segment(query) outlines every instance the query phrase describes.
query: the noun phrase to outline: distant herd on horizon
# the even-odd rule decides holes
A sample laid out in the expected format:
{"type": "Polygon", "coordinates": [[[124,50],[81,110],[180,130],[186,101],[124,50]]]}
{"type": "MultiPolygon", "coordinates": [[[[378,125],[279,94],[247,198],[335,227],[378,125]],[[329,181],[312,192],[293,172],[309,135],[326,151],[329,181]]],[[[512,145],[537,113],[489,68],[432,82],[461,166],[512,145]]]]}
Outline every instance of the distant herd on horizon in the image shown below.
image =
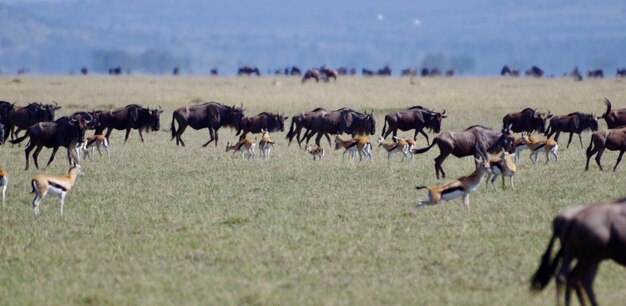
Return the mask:
{"type": "MultiPolygon", "coordinates": [[[[586,171],[593,154],[599,169],[603,170],[600,160],[606,149],[620,152],[613,168],[615,172],[626,150],[626,108],[613,109],[611,101],[604,99],[606,109],[601,116],[580,112],[558,115],[529,108],[503,116],[501,130],[495,130],[481,125],[473,125],[461,131],[440,132],[442,123],[450,114],[416,106],[391,112],[385,115],[383,128],[377,139],[377,145],[386,152],[389,162],[395,153],[401,153],[404,159],[414,160],[414,155],[422,154],[437,145],[440,153],[435,159],[435,171],[437,179],[447,177],[441,164],[450,155],[459,157],[473,156],[477,167],[472,173],[440,185],[415,187],[427,190],[427,197],[417,202],[416,207],[431,205],[461,197],[465,212],[469,214],[469,195],[477,190],[483,180],[493,183],[500,176],[505,189],[505,177],[509,177],[510,187],[514,188],[513,179],[518,170],[515,164],[524,148],[531,151],[531,160],[536,164],[539,152],[545,154],[547,164],[552,154],[558,160],[558,140],[560,133],[569,133],[568,148],[575,133],[583,147],[581,132],[588,130],[592,131],[591,140],[586,152],[586,171]],[[423,148],[415,148],[418,134],[424,135],[427,145],[423,148]],[[413,137],[405,139],[397,136],[398,131],[414,131],[413,137]],[[607,129],[599,130],[599,119],[606,121],[607,129]],[[427,130],[438,134],[431,142],[427,130]],[[536,131],[548,138],[532,136],[536,131]],[[489,154],[499,155],[498,159],[489,159],[489,154]],[[521,137],[514,137],[512,133],[521,133],[521,137]],[[385,141],[391,134],[392,142],[385,141]]],[[[37,158],[43,147],[52,148],[49,165],[60,147],[66,148],[70,169],[67,175],[38,174],[31,181],[32,191],[35,195],[32,204],[35,215],[39,214],[40,204],[47,194],[59,195],[62,215],[65,197],[83,171],[78,162],[104,148],[109,156],[109,138],[113,130],[125,130],[124,144],[128,139],[131,130],[136,129],[143,143],[143,131],[160,131],[161,107],[151,108],[133,104],[109,110],[80,111],[55,120],[55,112],[62,107],[57,104],[30,103],[22,107],[6,101],[0,101],[0,144],[10,138],[11,144],[18,144],[29,138],[25,150],[25,170],[29,169],[29,160],[31,152],[35,167],[39,168],[37,158]],[[94,135],[85,137],[86,130],[94,130],[94,135]]],[[[610,259],[626,266],[626,198],[613,203],[572,208],[554,219],[552,239],[532,280],[532,289],[542,290],[554,275],[557,283],[557,302],[562,285],[566,285],[565,304],[569,303],[572,287],[584,306],[584,292],[593,305],[597,304],[591,286],[601,260],[610,259]],[[561,243],[561,248],[551,260],[551,249],[557,237],[561,243]],[[578,264],[570,271],[570,265],[575,258],[578,264]]],[[[180,107],[173,111],[169,132],[176,145],[185,146],[182,136],[187,127],[209,130],[209,139],[203,146],[219,142],[218,130],[222,127],[234,128],[239,139],[233,143],[227,142],[226,151],[240,152],[243,159],[254,159],[258,146],[262,159],[268,159],[275,144],[269,133],[285,130],[285,122],[290,117],[277,113],[264,112],[246,118],[244,105],[227,105],[216,101],[180,107]],[[256,139],[247,137],[248,133],[262,135],[257,147],[256,139]]],[[[323,159],[325,155],[321,141],[325,137],[332,146],[330,135],[334,135],[334,148],[350,154],[352,160],[358,157],[372,160],[372,145],[367,135],[376,135],[376,122],[373,112],[361,112],[346,107],[335,110],[320,108],[292,115],[289,129],[286,135],[289,145],[294,140],[316,159],[323,159]],[[315,136],[315,144],[307,144],[315,136]],[[341,134],[351,135],[345,139],[341,134]]],[[[0,168],[0,184],[4,203],[8,180],[8,171],[0,168]]]]}
{"type": "MultiPolygon", "coordinates": [[[[331,80],[336,81],[339,76],[356,76],[357,72],[356,68],[350,68],[343,66],[336,68],[331,68],[326,65],[316,68],[311,68],[303,70],[297,66],[293,66],[275,69],[268,69],[266,74],[277,76],[289,76],[302,77],[301,82],[305,83],[310,80],[329,82],[331,80]]],[[[405,77],[437,77],[441,76],[452,77],[457,73],[454,69],[441,69],[437,67],[424,67],[419,69],[414,67],[409,67],[400,70],[400,76],[405,77]]],[[[392,69],[388,64],[379,69],[361,68],[361,75],[365,77],[371,77],[375,76],[384,77],[392,76],[392,69]]],[[[242,66],[237,69],[237,76],[261,76],[261,70],[255,66],[242,66]]],[[[525,70],[523,74],[528,77],[540,78],[546,76],[553,77],[557,75],[548,75],[539,67],[534,65],[525,70]]],[[[514,66],[504,65],[500,70],[500,76],[520,77],[522,74],[521,69],[514,66]]],[[[598,68],[593,68],[586,71],[587,78],[604,78],[605,74],[604,69],[598,68]]],[[[583,81],[583,75],[577,66],[570,71],[561,75],[571,77],[576,81],[583,81]]],[[[130,74],[132,70],[117,66],[108,69],[108,75],[115,75],[130,74]]],[[[626,78],[626,67],[617,67],[615,77],[622,78],[626,78]]],[[[210,76],[219,76],[219,70],[216,66],[210,69],[210,76]]],[[[171,71],[171,75],[181,75],[181,67],[174,67],[171,71]]],[[[89,75],[89,69],[83,66],[80,70],[80,74],[85,75],[89,75]]],[[[29,72],[28,68],[22,68],[17,71],[18,76],[29,72]]]]}

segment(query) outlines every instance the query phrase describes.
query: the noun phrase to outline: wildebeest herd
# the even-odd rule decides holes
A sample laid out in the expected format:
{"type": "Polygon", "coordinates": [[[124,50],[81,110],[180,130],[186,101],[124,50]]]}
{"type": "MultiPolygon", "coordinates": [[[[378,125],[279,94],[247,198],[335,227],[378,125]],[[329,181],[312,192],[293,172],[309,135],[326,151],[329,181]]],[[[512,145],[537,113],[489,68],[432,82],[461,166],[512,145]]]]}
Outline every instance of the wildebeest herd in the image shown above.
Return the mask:
{"type": "MultiPolygon", "coordinates": [[[[384,124],[378,143],[389,153],[402,152],[405,157],[424,153],[437,145],[440,153],[435,159],[435,174],[438,179],[446,176],[442,164],[449,154],[457,157],[474,156],[477,169],[471,174],[441,185],[428,187],[428,198],[418,202],[417,206],[438,204],[439,201],[462,197],[465,208],[469,213],[469,194],[476,191],[485,176],[506,176],[512,181],[516,170],[510,158],[518,155],[522,149],[529,148],[533,154],[551,149],[556,158],[556,143],[561,132],[570,133],[568,147],[574,134],[578,134],[582,145],[581,133],[586,130],[594,131],[586,154],[587,160],[585,170],[589,169],[589,160],[596,154],[596,162],[601,170],[600,158],[606,149],[620,152],[613,168],[615,172],[626,150],[626,108],[615,109],[609,100],[605,99],[606,111],[600,116],[578,112],[560,116],[530,108],[504,115],[501,129],[496,130],[480,125],[473,125],[461,131],[441,131],[443,121],[450,115],[444,110],[438,112],[422,106],[415,106],[391,112],[384,116],[384,124]],[[426,137],[427,147],[414,148],[418,133],[426,137]],[[404,139],[397,137],[398,131],[415,131],[412,138],[404,139]],[[608,129],[599,131],[598,119],[605,119],[608,129]],[[543,134],[551,139],[539,140],[533,133],[543,134]],[[489,154],[500,154],[500,160],[489,160],[489,154]],[[431,142],[427,132],[439,133],[431,142]],[[523,133],[523,137],[514,137],[512,133],[523,133]],[[393,142],[384,142],[391,134],[393,142]]],[[[80,152],[94,143],[103,143],[108,151],[108,139],[114,129],[126,131],[124,142],[128,139],[131,130],[136,129],[143,143],[142,131],[160,131],[161,108],[148,108],[135,104],[109,110],[80,111],[68,116],[55,119],[55,111],[62,108],[56,104],[29,103],[25,106],[17,106],[13,103],[0,101],[0,143],[10,138],[11,144],[18,144],[29,138],[25,150],[25,169],[29,169],[29,160],[31,151],[35,166],[39,169],[37,158],[43,147],[52,148],[49,165],[60,147],[66,148],[70,169],[67,176],[37,176],[31,182],[35,196],[32,209],[38,214],[39,204],[47,193],[59,194],[62,206],[65,196],[80,173],[80,152]],[[86,139],[85,130],[94,130],[94,136],[86,139]],[[24,129],[24,135],[18,135],[24,129]]],[[[622,199],[612,204],[597,205],[569,210],[554,219],[553,236],[531,285],[535,290],[544,288],[556,271],[557,291],[565,283],[567,302],[571,288],[575,289],[582,303],[584,291],[594,305],[596,300],[591,287],[599,261],[610,258],[626,266],[626,200],[622,199]],[[553,260],[550,251],[557,237],[562,246],[553,260]],[[570,265],[576,259],[576,266],[570,270],[570,265]]],[[[252,158],[255,154],[256,140],[247,137],[248,133],[263,135],[258,145],[262,156],[267,159],[274,143],[268,134],[284,130],[288,116],[279,113],[263,112],[246,118],[244,105],[227,105],[216,101],[180,107],[173,112],[170,126],[171,138],[177,145],[186,146],[181,137],[188,125],[194,129],[209,129],[209,140],[202,146],[218,141],[218,130],[222,127],[232,127],[240,140],[226,145],[226,151],[234,150],[252,158]]],[[[367,136],[376,134],[376,122],[373,111],[359,111],[346,107],[334,110],[319,108],[291,115],[291,121],[286,137],[290,145],[295,137],[298,144],[307,143],[306,150],[316,158],[323,158],[322,137],[332,144],[330,135],[335,135],[335,148],[371,159],[371,145],[367,136]],[[352,138],[344,139],[340,134],[348,134],[352,138]],[[307,145],[314,136],[315,145],[307,145]]],[[[3,189],[3,201],[7,183],[7,172],[0,168],[0,184],[3,189]]]]}

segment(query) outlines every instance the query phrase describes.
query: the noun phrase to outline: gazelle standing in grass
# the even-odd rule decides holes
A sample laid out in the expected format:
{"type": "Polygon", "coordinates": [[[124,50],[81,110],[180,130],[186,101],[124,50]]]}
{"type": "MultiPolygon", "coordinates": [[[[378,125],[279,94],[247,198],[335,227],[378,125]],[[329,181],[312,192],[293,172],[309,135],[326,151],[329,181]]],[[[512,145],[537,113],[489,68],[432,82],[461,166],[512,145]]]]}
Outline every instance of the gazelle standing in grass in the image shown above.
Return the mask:
{"type": "Polygon", "coordinates": [[[448,201],[462,196],[462,201],[466,215],[469,211],[469,195],[478,189],[483,179],[489,170],[489,162],[476,159],[477,167],[475,171],[468,176],[461,177],[447,184],[428,187],[426,186],[417,186],[416,189],[428,188],[428,196],[426,199],[418,201],[416,208],[426,205],[434,205],[438,204],[443,200],[448,201]]]}
{"type": "Polygon", "coordinates": [[[246,152],[248,152],[249,158],[247,159],[253,159],[255,155],[256,139],[245,138],[240,140],[232,145],[228,141],[226,147],[226,152],[233,150],[234,151],[232,157],[234,160],[236,152],[241,152],[242,156],[242,159],[246,160],[246,152]]]}
{"type": "Polygon", "coordinates": [[[379,136],[378,141],[377,139],[378,146],[383,148],[388,154],[388,161],[390,161],[393,154],[401,152],[403,155],[401,161],[404,161],[408,156],[409,150],[409,146],[407,142],[401,139],[394,137],[394,142],[386,142],[382,136],[379,136]]]}
{"type": "Polygon", "coordinates": [[[41,174],[34,177],[31,182],[32,190],[35,194],[32,204],[35,215],[39,214],[39,205],[48,193],[50,193],[58,195],[60,199],[60,207],[61,215],[63,215],[65,197],[73,186],[78,175],[82,175],[80,165],[76,164],[70,168],[67,175],[61,176],[54,176],[45,174],[41,174]]]}
{"type": "Polygon", "coordinates": [[[410,156],[412,163],[414,159],[414,155],[413,150],[414,150],[416,146],[416,142],[415,139],[411,138],[405,138],[407,139],[403,139],[408,145],[408,152],[410,155],[410,156]]]}
{"type": "Polygon", "coordinates": [[[261,156],[261,158],[269,159],[271,150],[272,150],[274,142],[272,140],[269,135],[269,133],[267,130],[261,129],[262,135],[259,145],[261,156]]]}
{"type": "Polygon", "coordinates": [[[90,146],[92,150],[91,155],[94,156],[96,147],[101,157],[102,155],[101,148],[99,147],[103,146],[107,154],[108,158],[110,158],[109,143],[104,135],[98,134],[100,135],[87,136],[85,140],[77,150],[83,152],[77,152],[79,159],[83,154],[83,159],[87,159],[90,155],[89,150],[90,146]]]}
{"type": "Polygon", "coordinates": [[[316,160],[316,158],[322,159],[325,157],[325,153],[323,148],[314,144],[307,144],[305,148],[306,151],[313,156],[314,160],[316,160]]]}
{"type": "Polygon", "coordinates": [[[8,181],[8,174],[6,170],[1,168],[0,169],[0,186],[2,189],[2,200],[3,206],[5,205],[6,189],[7,191],[8,181]]]}
{"type": "MultiPolygon", "coordinates": [[[[510,184],[512,189],[514,189],[513,178],[516,172],[516,165],[511,157],[512,155],[503,150],[498,160],[493,160],[489,161],[489,166],[488,175],[486,181],[491,182],[495,189],[495,181],[498,176],[502,175],[502,188],[505,189],[505,177],[508,176],[510,180],[510,184]]],[[[516,155],[515,152],[513,155],[516,155]]]]}
{"type": "Polygon", "coordinates": [[[558,148],[559,148],[558,144],[555,140],[551,139],[547,139],[541,140],[531,138],[533,137],[524,136],[522,139],[522,144],[527,147],[532,151],[530,157],[534,164],[536,164],[538,157],[539,151],[543,150],[546,156],[546,160],[545,164],[549,163],[550,157],[549,153],[553,155],[558,163],[558,148]]]}
{"type": "Polygon", "coordinates": [[[356,154],[358,153],[361,161],[363,154],[371,160],[371,145],[366,137],[360,137],[349,139],[344,139],[340,136],[338,134],[335,138],[335,149],[338,150],[343,147],[344,151],[344,157],[346,152],[350,152],[351,156],[351,159],[356,159],[356,154]]]}

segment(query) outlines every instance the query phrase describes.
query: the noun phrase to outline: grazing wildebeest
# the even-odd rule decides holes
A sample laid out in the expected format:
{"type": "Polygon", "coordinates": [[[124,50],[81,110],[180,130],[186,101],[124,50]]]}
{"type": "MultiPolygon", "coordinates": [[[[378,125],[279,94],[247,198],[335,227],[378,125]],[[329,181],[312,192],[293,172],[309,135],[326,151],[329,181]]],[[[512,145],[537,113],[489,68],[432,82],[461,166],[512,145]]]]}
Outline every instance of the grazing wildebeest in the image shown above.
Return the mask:
{"type": "Polygon", "coordinates": [[[500,75],[503,76],[509,75],[510,76],[517,77],[520,75],[520,71],[518,68],[514,68],[510,67],[507,65],[505,65],[501,70],[500,75]]]}
{"type": "Polygon", "coordinates": [[[525,75],[533,77],[538,78],[542,77],[544,75],[544,71],[540,68],[536,66],[532,66],[532,67],[527,70],[526,69],[525,75]]]}
{"type": "Polygon", "coordinates": [[[389,113],[385,117],[385,121],[381,135],[385,138],[392,133],[394,137],[397,136],[397,130],[400,129],[402,131],[416,130],[413,139],[415,140],[418,132],[425,136],[428,145],[429,143],[429,138],[423,128],[427,128],[436,133],[440,132],[442,119],[446,118],[445,113],[445,109],[442,114],[419,106],[415,106],[407,109],[389,113]],[[387,124],[389,128],[387,131],[387,124]]]}
{"type": "Polygon", "coordinates": [[[511,126],[510,130],[513,132],[527,132],[529,136],[532,132],[537,131],[544,134],[546,127],[546,121],[553,116],[550,112],[546,113],[538,112],[534,109],[526,108],[520,112],[514,113],[509,113],[503,117],[503,127],[511,126]]]}
{"type": "Polygon", "coordinates": [[[205,147],[214,140],[217,147],[218,135],[218,130],[223,126],[229,126],[237,130],[239,129],[242,120],[244,116],[245,111],[242,104],[241,107],[229,106],[216,102],[208,102],[202,104],[190,106],[182,107],[174,111],[171,124],[171,131],[172,139],[176,138],[176,144],[185,146],[181,136],[188,125],[196,130],[208,127],[210,139],[202,146],[205,147]],[[175,127],[175,120],[178,124],[178,131],[175,127]]]}
{"type": "Polygon", "coordinates": [[[321,138],[324,134],[331,145],[329,134],[336,135],[336,134],[347,133],[353,136],[367,134],[373,135],[375,132],[375,120],[372,113],[363,113],[357,112],[349,108],[340,108],[340,109],[328,112],[324,111],[311,119],[310,127],[303,137],[307,139],[306,144],[316,133],[317,135],[315,142],[319,147],[321,138]]]}
{"type": "Polygon", "coordinates": [[[380,76],[391,76],[392,72],[391,67],[390,69],[389,65],[385,65],[385,66],[377,71],[377,75],[380,76]]]}
{"type": "Polygon", "coordinates": [[[122,71],[122,69],[119,65],[118,67],[112,68],[109,69],[108,72],[109,75],[121,75],[122,71]]]}
{"type": "Polygon", "coordinates": [[[617,68],[616,71],[616,77],[626,77],[626,68],[617,68]]]}
{"type": "Polygon", "coordinates": [[[152,130],[157,131],[160,129],[160,115],[163,111],[160,109],[155,109],[145,108],[140,105],[134,104],[129,104],[129,105],[107,111],[102,111],[94,112],[98,125],[94,134],[102,134],[105,129],[107,129],[105,136],[108,141],[113,130],[126,130],[124,142],[125,144],[130,134],[131,129],[136,129],[142,142],[144,142],[142,131],[145,130],[148,132],[152,130]]]}
{"type": "Polygon", "coordinates": [[[296,66],[292,66],[289,72],[289,75],[294,76],[300,76],[302,74],[300,68],[299,68],[296,66]]]}
{"type": "Polygon", "coordinates": [[[77,118],[63,117],[51,122],[40,122],[33,125],[27,129],[25,135],[10,142],[14,144],[22,142],[25,138],[29,137],[29,142],[25,150],[26,165],[25,170],[29,169],[29,155],[33,148],[37,147],[32,155],[36,168],[38,168],[38,156],[43,147],[53,148],[53,151],[47,164],[46,167],[51,163],[59,147],[66,147],[68,158],[71,166],[77,162],[78,158],[74,153],[77,144],[84,142],[84,135],[86,127],[91,119],[86,119],[78,115],[77,118]]]}
{"type": "Polygon", "coordinates": [[[417,76],[417,69],[415,68],[406,68],[401,70],[401,76],[417,76]]]}
{"type": "Polygon", "coordinates": [[[574,68],[570,73],[569,75],[574,78],[575,81],[582,81],[583,79],[583,78],[578,68],[579,67],[574,67],[574,68]]]}
{"type": "Polygon", "coordinates": [[[553,222],[553,235],[546,251],[542,257],[541,264],[531,280],[531,290],[543,290],[554,274],[557,284],[557,304],[559,304],[561,284],[562,280],[566,281],[565,304],[569,306],[571,297],[571,289],[575,288],[580,305],[585,305],[584,292],[593,306],[598,304],[593,289],[593,284],[600,262],[607,259],[611,259],[620,265],[626,266],[626,198],[614,202],[597,204],[579,208],[574,208],[565,212],[566,216],[557,216],[553,222]],[[561,246],[554,258],[550,260],[551,250],[556,237],[560,238],[561,246]],[[576,263],[574,268],[570,270],[570,265],[575,259],[576,263]],[[560,266],[559,272],[555,275],[556,269],[560,266]]]}
{"type": "Polygon", "coordinates": [[[427,68],[422,68],[420,72],[420,74],[422,77],[426,77],[429,76],[430,70],[427,68]]]}
{"type": "Polygon", "coordinates": [[[603,69],[588,69],[587,72],[588,77],[591,78],[603,78],[604,76],[604,74],[603,69]]]}
{"type": "Polygon", "coordinates": [[[260,76],[261,75],[259,70],[257,67],[243,66],[238,69],[238,76],[247,75],[249,76],[255,74],[258,76],[260,76]]]}
{"type": "Polygon", "coordinates": [[[239,135],[241,133],[240,139],[245,139],[248,132],[255,133],[261,133],[263,130],[269,132],[284,131],[284,121],[288,119],[284,114],[272,113],[266,112],[262,112],[255,116],[248,117],[244,117],[241,121],[239,128],[237,131],[236,135],[239,135]]]}
{"type": "Polygon", "coordinates": [[[362,75],[365,76],[374,76],[375,74],[376,73],[372,70],[364,68],[362,68],[362,75]]]}
{"type": "Polygon", "coordinates": [[[320,69],[320,72],[323,76],[324,80],[328,82],[331,78],[333,78],[335,82],[337,79],[338,74],[337,70],[329,68],[325,65],[320,69]]]}
{"type": "Polygon", "coordinates": [[[612,170],[615,171],[623,156],[626,149],[626,126],[605,130],[595,131],[592,135],[590,144],[586,151],[587,158],[585,170],[588,171],[590,158],[597,153],[595,160],[601,171],[603,171],[601,163],[601,158],[605,149],[613,151],[620,151],[615,165],[612,170]]]}
{"type": "Polygon", "coordinates": [[[316,83],[317,81],[318,83],[321,76],[320,71],[314,68],[310,69],[309,69],[305,72],[301,81],[303,83],[310,79],[315,79],[316,83]]]}
{"type": "Polygon", "coordinates": [[[605,97],[605,103],[607,107],[606,113],[597,119],[605,119],[608,128],[611,129],[625,125],[626,125],[626,108],[611,110],[612,105],[610,101],[605,97]]]}
{"type": "Polygon", "coordinates": [[[561,132],[570,133],[567,145],[568,149],[574,133],[578,134],[581,146],[583,146],[582,141],[581,133],[588,129],[594,131],[598,131],[598,123],[596,117],[592,114],[587,114],[579,112],[575,112],[567,115],[559,116],[553,116],[548,127],[545,132],[545,135],[549,138],[556,134],[553,139],[557,142],[561,132]]]}
{"type": "Polygon", "coordinates": [[[297,141],[299,145],[304,138],[300,138],[300,134],[303,128],[307,130],[310,129],[310,123],[313,117],[323,114],[321,113],[327,111],[323,108],[317,108],[313,110],[308,112],[303,112],[292,117],[292,121],[288,132],[286,137],[289,141],[289,145],[290,145],[295,135],[297,141]]]}
{"type": "Polygon", "coordinates": [[[80,71],[82,75],[87,75],[88,73],[88,69],[86,67],[82,67],[80,71]]]}
{"type": "Polygon", "coordinates": [[[435,145],[439,146],[440,155],[435,158],[435,169],[438,180],[440,172],[443,178],[445,178],[445,173],[442,167],[443,161],[451,154],[457,157],[473,156],[478,159],[488,160],[488,153],[497,154],[503,150],[508,151],[513,147],[514,139],[511,135],[509,126],[500,132],[497,132],[487,127],[479,125],[475,125],[461,131],[444,132],[435,137],[432,143],[425,148],[413,150],[413,154],[421,154],[426,152],[435,145]]]}
{"type": "Polygon", "coordinates": [[[215,76],[219,75],[218,68],[215,67],[210,69],[210,74],[211,76],[215,76]]]}
{"type": "Polygon", "coordinates": [[[33,102],[23,107],[14,107],[9,113],[9,129],[11,133],[11,139],[18,136],[17,135],[20,131],[28,128],[34,124],[39,122],[54,121],[55,111],[61,108],[55,101],[54,105],[37,103],[33,102]]]}

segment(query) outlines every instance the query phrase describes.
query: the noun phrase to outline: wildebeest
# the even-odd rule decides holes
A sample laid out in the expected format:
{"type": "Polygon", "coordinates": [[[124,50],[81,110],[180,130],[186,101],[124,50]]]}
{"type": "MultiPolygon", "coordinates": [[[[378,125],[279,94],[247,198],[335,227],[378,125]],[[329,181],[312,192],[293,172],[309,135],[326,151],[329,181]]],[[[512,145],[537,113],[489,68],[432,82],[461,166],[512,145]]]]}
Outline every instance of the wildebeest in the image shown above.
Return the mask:
{"type": "Polygon", "coordinates": [[[605,97],[605,103],[607,107],[606,113],[597,119],[605,119],[608,128],[611,129],[626,125],[626,108],[611,110],[612,105],[610,101],[605,97]]]}
{"type": "Polygon", "coordinates": [[[144,142],[142,131],[156,131],[160,130],[160,115],[163,111],[160,109],[155,109],[145,108],[140,105],[134,104],[129,104],[129,105],[107,111],[100,111],[93,113],[97,121],[97,126],[95,134],[102,134],[105,128],[107,130],[105,136],[108,140],[113,130],[126,130],[124,142],[125,144],[132,128],[138,131],[141,141],[144,142]]]}
{"type": "Polygon", "coordinates": [[[620,151],[615,165],[612,170],[615,171],[623,156],[626,149],[626,126],[619,128],[597,131],[592,134],[589,146],[586,151],[586,155],[587,157],[585,170],[588,171],[590,158],[597,153],[597,155],[595,159],[597,164],[601,171],[603,171],[601,163],[601,158],[605,149],[613,151],[620,151]]]}
{"type": "Polygon", "coordinates": [[[587,76],[590,78],[603,78],[604,76],[604,74],[603,69],[588,69],[587,72],[587,76]]]}
{"type": "Polygon", "coordinates": [[[215,76],[219,75],[218,68],[216,67],[210,69],[210,74],[211,76],[215,76]]]}
{"type": "Polygon", "coordinates": [[[239,128],[237,131],[236,135],[239,135],[241,133],[240,139],[245,139],[248,132],[255,133],[260,133],[264,130],[270,132],[280,131],[284,131],[284,121],[288,119],[284,114],[272,113],[266,112],[262,112],[257,115],[249,117],[244,117],[241,121],[239,128]]]}
{"type": "Polygon", "coordinates": [[[385,65],[385,66],[377,71],[377,75],[380,76],[391,76],[392,72],[392,71],[389,65],[385,65]]]}
{"type": "Polygon", "coordinates": [[[54,121],[55,115],[55,111],[61,108],[55,101],[54,105],[38,103],[33,102],[23,107],[16,107],[11,110],[8,117],[9,129],[11,133],[11,138],[17,137],[17,135],[22,129],[26,129],[34,124],[39,122],[54,121]]]}
{"type": "Polygon", "coordinates": [[[442,167],[443,161],[451,154],[457,157],[473,156],[478,159],[484,160],[488,160],[488,153],[495,154],[500,153],[503,149],[508,152],[513,146],[514,140],[508,127],[503,129],[501,132],[497,132],[487,127],[479,125],[474,125],[462,131],[452,131],[442,133],[435,137],[432,143],[425,148],[413,150],[413,154],[421,154],[426,152],[436,145],[439,147],[440,155],[435,158],[435,169],[438,180],[440,172],[443,178],[445,178],[445,173],[442,167]]]}
{"type": "Polygon", "coordinates": [[[587,114],[579,112],[575,112],[567,115],[559,116],[553,116],[548,127],[545,132],[545,135],[549,138],[555,135],[553,140],[557,141],[561,132],[570,133],[567,145],[568,149],[574,134],[578,134],[582,149],[582,140],[581,133],[586,130],[598,131],[598,122],[593,114],[587,114]]]}
{"type": "Polygon", "coordinates": [[[372,70],[364,68],[362,68],[362,75],[365,76],[374,76],[375,74],[376,73],[372,70]]]}
{"type": "Polygon", "coordinates": [[[110,68],[108,71],[108,74],[111,75],[121,75],[122,71],[122,68],[119,66],[118,66],[114,68],[110,68]]]}
{"type": "Polygon", "coordinates": [[[300,68],[299,68],[296,66],[292,66],[290,70],[289,71],[289,75],[294,76],[300,76],[302,74],[300,68]]]}
{"type": "Polygon", "coordinates": [[[313,69],[309,69],[305,72],[301,81],[303,83],[310,79],[315,79],[316,83],[317,81],[318,83],[321,76],[320,72],[318,69],[312,68],[313,69]]]}
{"type": "Polygon", "coordinates": [[[289,146],[295,136],[299,146],[304,138],[300,138],[300,134],[303,129],[307,130],[310,129],[310,123],[312,118],[320,115],[327,110],[323,108],[317,108],[308,112],[304,112],[297,114],[292,117],[292,121],[288,132],[286,137],[289,141],[289,146]]]}
{"type": "Polygon", "coordinates": [[[510,76],[517,77],[520,75],[520,71],[518,68],[514,68],[510,67],[508,65],[504,65],[501,70],[500,75],[503,76],[509,75],[510,76]]]}
{"type": "Polygon", "coordinates": [[[317,135],[315,142],[319,147],[321,138],[324,134],[331,145],[329,134],[337,134],[346,133],[350,134],[354,137],[357,135],[371,134],[372,136],[375,132],[375,120],[372,112],[368,113],[363,113],[357,112],[349,108],[341,108],[337,110],[328,112],[324,111],[311,119],[310,127],[303,137],[306,137],[308,143],[315,133],[317,135]]]}
{"type": "Polygon", "coordinates": [[[546,127],[546,121],[553,116],[550,112],[546,113],[538,112],[534,109],[526,108],[520,112],[514,113],[509,113],[503,117],[503,127],[511,126],[510,130],[513,132],[526,132],[530,135],[532,132],[537,131],[544,134],[546,127]]]}
{"type": "Polygon", "coordinates": [[[536,66],[532,66],[532,67],[527,70],[526,69],[525,75],[528,76],[538,78],[542,77],[544,75],[544,71],[540,68],[536,66]]]}
{"type": "Polygon", "coordinates": [[[14,108],[14,104],[16,103],[12,103],[5,101],[0,101],[0,124],[2,124],[2,128],[1,129],[3,138],[5,137],[9,137],[10,131],[9,119],[9,115],[12,111],[14,108]]]}
{"type": "Polygon", "coordinates": [[[445,72],[445,76],[448,77],[450,77],[454,76],[455,72],[454,69],[447,69],[445,72]]]}
{"type": "Polygon", "coordinates": [[[88,73],[88,69],[86,67],[82,67],[80,71],[82,75],[87,75],[88,73]]]}
{"type": "Polygon", "coordinates": [[[443,113],[436,112],[419,106],[414,106],[407,109],[389,113],[385,117],[385,121],[381,135],[385,138],[392,133],[394,137],[397,136],[397,130],[400,129],[402,131],[416,130],[413,139],[416,139],[418,131],[424,136],[429,144],[429,138],[423,128],[427,128],[436,133],[440,133],[441,124],[442,120],[447,117],[444,109],[443,113]],[[387,124],[389,128],[387,131],[387,124]]]}
{"type": "Polygon", "coordinates": [[[258,76],[260,76],[261,75],[259,69],[256,67],[247,66],[243,66],[238,69],[238,73],[237,74],[238,76],[247,75],[249,76],[255,74],[258,76]]]}
{"type": "Polygon", "coordinates": [[[329,81],[332,77],[336,82],[338,74],[337,70],[329,68],[325,65],[322,68],[321,66],[320,72],[322,75],[325,81],[329,81]]]}
{"type": "Polygon", "coordinates": [[[583,79],[583,78],[578,68],[579,67],[574,67],[574,68],[570,73],[569,75],[574,78],[575,81],[582,81],[583,79]]]}
{"type": "Polygon", "coordinates": [[[14,144],[22,142],[25,138],[29,137],[29,142],[25,150],[26,165],[25,170],[29,169],[29,155],[33,148],[36,148],[32,155],[36,167],[38,168],[38,156],[43,147],[53,148],[53,151],[47,164],[46,167],[51,163],[59,147],[66,147],[68,159],[71,166],[77,162],[78,158],[74,153],[77,144],[84,142],[84,135],[86,127],[92,118],[86,119],[79,116],[76,118],[63,117],[51,122],[40,122],[33,125],[27,129],[25,135],[10,142],[14,144]]]}
{"type": "Polygon", "coordinates": [[[417,76],[417,69],[415,68],[406,68],[401,70],[401,76],[417,76]]]}
{"type": "Polygon", "coordinates": [[[626,77],[626,68],[617,68],[616,71],[616,77],[626,77]]]}
{"type": "Polygon", "coordinates": [[[239,129],[243,118],[245,109],[243,107],[229,106],[216,102],[208,102],[203,104],[181,107],[174,111],[171,124],[171,133],[172,139],[176,138],[176,144],[185,146],[181,136],[188,125],[196,130],[208,127],[210,139],[202,146],[205,147],[214,140],[217,147],[218,135],[218,130],[223,126],[229,126],[235,129],[239,129]],[[175,122],[178,122],[178,131],[175,127],[175,122]]]}
{"type": "Polygon", "coordinates": [[[621,265],[626,267],[626,197],[612,203],[605,203],[574,208],[555,218],[553,222],[553,234],[539,266],[531,281],[531,290],[543,290],[554,274],[557,284],[557,305],[560,299],[561,279],[566,280],[565,304],[569,306],[572,286],[576,291],[580,305],[585,305],[584,292],[593,306],[598,304],[593,289],[593,283],[601,261],[610,259],[621,265]],[[557,236],[561,239],[561,246],[554,258],[550,260],[552,247],[557,236]],[[570,270],[572,261],[576,261],[574,268],[570,270]],[[556,270],[560,266],[559,272],[555,275],[556,270]]]}

